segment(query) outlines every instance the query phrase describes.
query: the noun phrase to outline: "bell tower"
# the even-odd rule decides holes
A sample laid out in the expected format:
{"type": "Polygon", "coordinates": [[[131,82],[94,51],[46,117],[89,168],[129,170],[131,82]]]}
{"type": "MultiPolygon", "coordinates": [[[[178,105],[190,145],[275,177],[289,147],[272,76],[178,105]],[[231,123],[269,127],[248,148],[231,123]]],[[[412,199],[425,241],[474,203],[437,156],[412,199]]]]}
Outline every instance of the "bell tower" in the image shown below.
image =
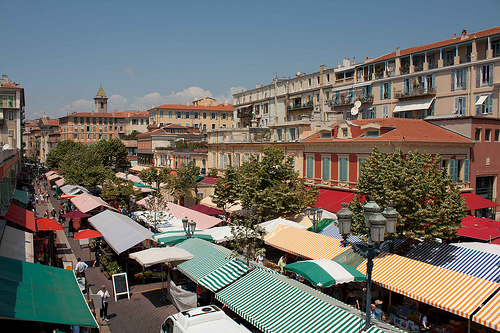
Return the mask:
{"type": "Polygon", "coordinates": [[[101,85],[94,99],[95,101],[95,113],[107,113],[107,101],[108,99],[106,95],[103,90],[102,86],[101,85]]]}

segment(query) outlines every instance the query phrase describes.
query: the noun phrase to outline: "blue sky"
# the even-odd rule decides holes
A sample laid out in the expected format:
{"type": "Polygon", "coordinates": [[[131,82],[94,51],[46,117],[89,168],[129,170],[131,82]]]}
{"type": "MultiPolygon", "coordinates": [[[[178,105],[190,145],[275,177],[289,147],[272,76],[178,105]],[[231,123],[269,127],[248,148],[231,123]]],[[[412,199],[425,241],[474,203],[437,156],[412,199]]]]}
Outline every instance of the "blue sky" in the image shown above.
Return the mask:
{"type": "Polygon", "coordinates": [[[113,110],[148,110],[152,104],[185,103],[204,95],[231,102],[233,92],[254,88],[257,83],[269,84],[274,77],[291,76],[297,72],[317,72],[321,64],[333,67],[345,57],[362,61],[368,56],[376,57],[394,51],[396,47],[406,48],[450,38],[465,29],[472,33],[500,25],[500,0],[456,1],[423,0],[410,2],[402,0],[368,1],[149,1],[17,1],[3,2],[1,19],[2,47],[0,54],[0,71],[25,88],[27,119],[38,117],[44,114],[56,119],[72,111],[93,111],[93,99],[101,83],[113,110]]]}

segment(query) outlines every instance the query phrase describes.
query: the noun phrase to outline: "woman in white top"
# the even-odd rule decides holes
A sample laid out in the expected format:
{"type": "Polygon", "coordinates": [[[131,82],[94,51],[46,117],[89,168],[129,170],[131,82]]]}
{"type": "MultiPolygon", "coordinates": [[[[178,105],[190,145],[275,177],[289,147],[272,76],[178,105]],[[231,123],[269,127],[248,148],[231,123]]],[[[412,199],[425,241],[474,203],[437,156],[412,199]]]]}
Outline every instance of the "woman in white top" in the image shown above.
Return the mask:
{"type": "Polygon", "coordinates": [[[108,300],[107,300],[110,296],[109,292],[106,289],[105,285],[102,285],[100,291],[96,294],[99,295],[101,298],[101,306],[102,304],[100,311],[101,322],[104,321],[109,321],[109,319],[107,317],[108,300]]]}

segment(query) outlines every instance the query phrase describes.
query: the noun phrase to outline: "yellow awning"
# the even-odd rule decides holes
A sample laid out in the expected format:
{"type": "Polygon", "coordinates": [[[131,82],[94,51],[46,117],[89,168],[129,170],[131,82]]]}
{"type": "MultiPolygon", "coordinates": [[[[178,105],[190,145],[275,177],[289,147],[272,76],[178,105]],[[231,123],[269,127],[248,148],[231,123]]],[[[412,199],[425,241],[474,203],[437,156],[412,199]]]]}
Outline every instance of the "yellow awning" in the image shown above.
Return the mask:
{"type": "Polygon", "coordinates": [[[485,304],[477,314],[473,316],[473,321],[496,330],[496,331],[500,331],[500,293],[498,293],[487,303],[485,304]]]}
{"type": "Polygon", "coordinates": [[[272,232],[265,237],[265,242],[266,244],[291,254],[308,259],[332,259],[351,247],[343,247],[338,239],[289,226],[280,225],[272,232]]]}
{"type": "MultiPolygon", "coordinates": [[[[493,292],[499,288],[500,284],[475,277],[393,254],[383,252],[379,257],[375,258],[372,279],[375,283],[385,288],[419,301],[463,317],[468,318],[493,292]]],[[[366,260],[356,268],[366,275],[366,260]]]]}

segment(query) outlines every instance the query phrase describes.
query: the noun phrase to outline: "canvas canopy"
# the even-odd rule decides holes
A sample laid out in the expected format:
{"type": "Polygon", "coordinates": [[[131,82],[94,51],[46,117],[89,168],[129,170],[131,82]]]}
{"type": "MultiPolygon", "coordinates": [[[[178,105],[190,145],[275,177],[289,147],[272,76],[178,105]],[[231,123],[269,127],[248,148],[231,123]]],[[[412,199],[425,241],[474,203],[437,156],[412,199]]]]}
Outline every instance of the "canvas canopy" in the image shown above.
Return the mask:
{"type": "MultiPolygon", "coordinates": [[[[162,245],[168,245],[180,243],[188,238],[184,230],[171,230],[173,231],[168,231],[156,234],[153,235],[153,239],[157,242],[162,245]]],[[[209,241],[213,241],[212,235],[209,235],[202,231],[195,231],[193,237],[203,239],[209,241]]]]}
{"type": "Polygon", "coordinates": [[[285,219],[281,218],[279,218],[268,221],[260,223],[259,226],[260,226],[265,229],[266,234],[268,234],[272,232],[280,225],[289,226],[305,230],[307,227],[300,224],[296,222],[285,219]]]}
{"type": "Polygon", "coordinates": [[[152,239],[152,232],[138,224],[137,222],[126,216],[109,210],[107,210],[89,218],[90,224],[98,231],[102,234],[108,245],[118,254],[123,252],[147,239],[152,239]]]}
{"type": "Polygon", "coordinates": [[[219,243],[224,242],[224,241],[233,239],[233,236],[231,232],[231,227],[229,226],[223,226],[221,227],[215,227],[208,229],[204,231],[205,233],[211,236],[214,242],[219,243]]]}
{"type": "Polygon", "coordinates": [[[82,212],[86,213],[91,211],[97,208],[101,207],[110,209],[114,210],[116,209],[112,207],[99,197],[94,196],[86,193],[82,193],[82,194],[70,199],[76,208],[82,212]]]}
{"type": "Polygon", "coordinates": [[[83,193],[89,193],[89,191],[85,188],[81,186],[75,185],[65,185],[59,188],[61,189],[61,190],[64,194],[69,195],[77,195],[83,193]]]}
{"type": "Polygon", "coordinates": [[[0,288],[2,296],[0,300],[0,317],[17,320],[41,322],[88,327],[97,327],[97,324],[82,294],[72,271],[54,267],[30,263],[0,256],[0,288]]]}
{"type": "Polygon", "coordinates": [[[33,234],[29,232],[25,232],[8,226],[5,226],[2,239],[0,243],[0,256],[2,256],[14,259],[25,261],[32,263],[34,262],[33,234]]]}
{"type": "Polygon", "coordinates": [[[188,260],[193,258],[194,256],[187,251],[183,249],[174,247],[162,247],[158,248],[152,248],[137,252],[129,254],[129,257],[139,262],[142,266],[147,267],[157,264],[162,263],[178,261],[183,261],[188,260]]]}

